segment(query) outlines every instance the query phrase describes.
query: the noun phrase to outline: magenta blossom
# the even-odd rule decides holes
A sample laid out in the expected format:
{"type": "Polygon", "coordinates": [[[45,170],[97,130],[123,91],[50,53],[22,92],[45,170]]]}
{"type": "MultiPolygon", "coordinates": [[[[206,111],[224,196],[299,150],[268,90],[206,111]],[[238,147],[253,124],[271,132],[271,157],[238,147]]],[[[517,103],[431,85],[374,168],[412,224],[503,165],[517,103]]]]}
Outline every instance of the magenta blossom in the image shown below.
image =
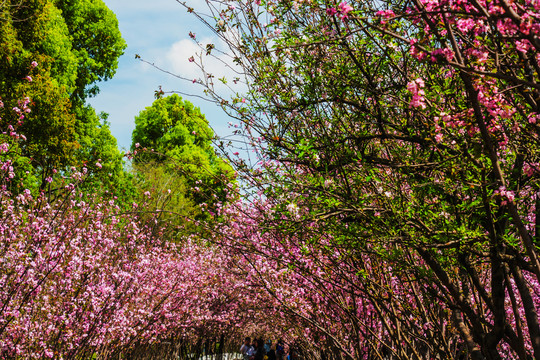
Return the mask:
{"type": "Polygon", "coordinates": [[[337,12],[337,10],[336,9],[332,7],[332,8],[327,9],[326,11],[327,15],[331,16],[336,14],[337,12]]]}
{"type": "Polygon", "coordinates": [[[353,10],[353,7],[345,2],[343,2],[339,4],[339,8],[340,16],[342,20],[348,18],[348,13],[353,10]]]}
{"type": "Polygon", "coordinates": [[[381,24],[385,24],[387,23],[386,19],[392,18],[395,17],[395,13],[391,10],[383,10],[376,12],[376,15],[380,16],[385,20],[381,20],[381,24]]]}
{"type": "Polygon", "coordinates": [[[425,86],[423,79],[417,78],[416,80],[410,81],[407,85],[407,89],[412,95],[412,99],[410,103],[411,107],[424,109],[426,108],[425,97],[425,93],[423,89],[425,86]]]}
{"type": "Polygon", "coordinates": [[[376,12],[376,15],[381,16],[386,18],[395,17],[395,13],[391,10],[381,10],[376,12]]]}

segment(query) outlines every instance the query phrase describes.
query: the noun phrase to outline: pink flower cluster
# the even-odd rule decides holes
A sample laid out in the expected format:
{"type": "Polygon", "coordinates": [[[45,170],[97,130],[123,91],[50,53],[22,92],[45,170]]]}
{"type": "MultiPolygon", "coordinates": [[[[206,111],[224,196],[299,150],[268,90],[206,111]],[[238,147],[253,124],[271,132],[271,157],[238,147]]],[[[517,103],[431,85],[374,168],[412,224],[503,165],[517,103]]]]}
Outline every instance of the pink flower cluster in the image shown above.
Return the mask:
{"type": "Polygon", "coordinates": [[[502,205],[503,205],[507,204],[510,200],[510,202],[514,201],[515,195],[513,191],[506,189],[506,187],[502,186],[499,189],[494,192],[494,195],[498,195],[499,196],[502,198],[502,205]]]}
{"type": "Polygon", "coordinates": [[[377,16],[381,16],[382,18],[381,20],[381,24],[386,24],[388,19],[390,19],[396,16],[393,10],[380,10],[382,11],[377,11],[376,14],[377,16]]]}
{"type": "Polygon", "coordinates": [[[333,7],[326,10],[327,15],[332,16],[337,14],[338,18],[342,20],[348,19],[349,15],[348,14],[355,9],[350,5],[345,2],[341,2],[338,7],[338,9],[337,9],[333,7]]]}
{"type": "Polygon", "coordinates": [[[14,199],[7,191],[0,191],[1,218],[0,225],[0,302],[2,309],[0,316],[0,352],[6,356],[30,358],[65,357],[82,356],[113,349],[129,349],[134,342],[150,343],[171,335],[194,336],[197,331],[218,331],[225,328],[233,328],[239,322],[233,309],[241,304],[230,304],[226,299],[241,291],[235,277],[227,277],[223,267],[230,263],[229,258],[215,249],[209,249],[187,239],[181,247],[163,244],[157,232],[148,227],[140,225],[128,216],[118,214],[114,203],[103,203],[76,193],[69,186],[67,197],[61,202],[51,204],[43,197],[33,198],[28,190],[14,199]]]}
{"type": "Polygon", "coordinates": [[[412,98],[410,102],[411,107],[424,109],[426,108],[424,87],[425,87],[424,79],[418,78],[409,82],[407,85],[407,90],[412,94],[412,98]]]}

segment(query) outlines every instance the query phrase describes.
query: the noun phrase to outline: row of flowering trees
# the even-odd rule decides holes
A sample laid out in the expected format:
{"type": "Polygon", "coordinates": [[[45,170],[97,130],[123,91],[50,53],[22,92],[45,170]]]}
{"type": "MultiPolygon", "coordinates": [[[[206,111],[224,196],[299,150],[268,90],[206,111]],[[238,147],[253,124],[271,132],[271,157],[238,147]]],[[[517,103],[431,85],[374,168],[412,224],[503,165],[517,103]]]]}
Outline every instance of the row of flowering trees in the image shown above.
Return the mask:
{"type": "MultiPolygon", "coordinates": [[[[283,324],[276,323],[273,329],[290,329],[297,348],[305,359],[426,359],[437,358],[460,359],[471,358],[474,353],[467,346],[456,325],[455,312],[448,304],[454,295],[443,289],[429,263],[413,248],[371,243],[347,243],[316,221],[298,221],[297,216],[283,217],[283,210],[270,201],[262,199],[251,203],[239,202],[229,205],[225,211],[225,221],[217,232],[215,242],[238,257],[239,273],[249,286],[271,295],[274,312],[261,312],[270,318],[275,314],[288,320],[283,324]]],[[[518,331],[522,348],[521,354],[513,348],[516,338],[504,339],[495,349],[502,359],[529,359],[533,351],[532,342],[525,323],[525,307],[517,281],[508,280],[503,309],[508,324],[506,332],[518,331]]],[[[471,290],[466,300],[475,316],[484,316],[483,324],[487,327],[493,326],[493,316],[481,295],[488,296],[491,284],[491,271],[488,265],[479,263],[471,271],[478,271],[476,286],[485,286],[484,295],[471,290]]],[[[539,307],[538,290],[540,285],[533,275],[526,273],[524,280],[529,290],[533,292],[533,306],[539,307]]],[[[460,287],[473,286],[459,282],[460,287]]]]}
{"type": "Polygon", "coordinates": [[[145,204],[133,204],[133,211],[125,213],[114,201],[81,191],[79,187],[87,175],[87,168],[62,173],[64,183],[55,182],[47,190],[36,195],[27,190],[15,195],[8,190],[18,166],[13,160],[27,138],[18,132],[31,110],[31,99],[26,98],[10,109],[0,103],[0,115],[9,125],[1,135],[0,153],[2,186],[0,190],[0,359],[32,359],[55,358],[72,359],[105,358],[122,354],[135,354],[165,340],[175,339],[188,348],[203,339],[226,334],[237,335],[239,324],[252,323],[251,318],[237,309],[252,306],[260,298],[243,296],[245,286],[232,273],[223,270],[235,265],[235,258],[219,249],[207,246],[200,240],[188,236],[179,245],[168,242],[156,218],[141,221],[136,214],[145,208],[145,204]]]}
{"type": "MultiPolygon", "coordinates": [[[[18,181],[14,174],[24,165],[14,161],[26,143],[26,136],[19,131],[35,105],[30,98],[23,98],[11,108],[0,102],[0,116],[8,126],[0,136],[0,313],[0,359],[36,359],[49,358],[80,359],[125,356],[132,358],[148,358],[158,354],[165,357],[190,356],[204,350],[209,352],[208,340],[219,338],[221,352],[226,336],[238,341],[244,335],[282,336],[290,344],[296,337],[308,335],[309,342],[299,342],[299,346],[314,345],[309,328],[313,324],[303,321],[317,300],[300,273],[286,271],[271,258],[276,255],[262,252],[255,258],[245,251],[262,244],[258,223],[264,219],[244,217],[247,207],[236,213],[236,205],[244,206],[231,191],[228,205],[218,204],[219,213],[217,218],[226,221],[214,229],[215,238],[201,239],[194,236],[177,236],[160,221],[159,215],[139,217],[138,212],[145,212],[146,204],[135,204],[128,212],[111,198],[85,192],[80,187],[88,175],[87,167],[56,173],[62,180],[45,179],[49,184],[46,189],[36,194],[27,189],[17,194],[12,193],[10,183],[18,181]],[[172,233],[176,243],[169,241],[172,233]]],[[[298,249],[292,242],[284,246],[298,254],[298,249]]],[[[343,336],[345,329],[335,325],[339,335],[343,336]]],[[[101,168],[102,164],[97,162],[94,167],[101,168]]]]}
{"type": "Polygon", "coordinates": [[[119,214],[116,205],[81,195],[69,184],[63,191],[65,196],[52,203],[43,196],[34,198],[27,192],[15,197],[3,190],[0,195],[2,212],[0,230],[1,241],[0,286],[0,351],[2,358],[86,358],[92,355],[129,350],[140,343],[152,343],[174,334],[185,339],[197,338],[199,331],[212,327],[213,322],[226,328],[230,323],[229,312],[221,313],[227,305],[223,298],[224,294],[234,295],[236,287],[218,278],[222,261],[227,261],[220,254],[190,242],[183,243],[181,251],[174,245],[164,245],[157,232],[147,225],[141,225],[129,214],[119,214]]]}
{"type": "MultiPolygon", "coordinates": [[[[212,245],[188,239],[177,246],[169,245],[155,222],[139,223],[129,214],[121,214],[114,204],[81,193],[74,184],[84,177],[84,170],[66,176],[66,186],[35,196],[25,191],[15,198],[4,188],[1,194],[0,348],[5,358],[82,358],[125,351],[175,336],[196,341],[197,336],[216,336],[234,328],[239,333],[269,333],[285,335],[306,358],[319,359],[540,359],[540,274],[538,225],[539,185],[538,125],[540,90],[538,2],[530,1],[433,0],[340,2],[316,0],[208,2],[213,14],[207,22],[222,38],[243,76],[232,83],[246,82],[248,96],[223,99],[214,92],[212,73],[197,81],[242,124],[238,131],[259,156],[253,167],[234,155],[239,175],[249,188],[216,209],[220,224],[213,230],[212,245]]],[[[1,145],[6,182],[14,173],[9,153],[24,145],[16,129],[30,102],[23,99],[1,145]]],[[[215,45],[202,46],[210,56],[215,45]]]]}
{"type": "MultiPolygon", "coordinates": [[[[403,358],[540,359],[539,233],[539,181],[538,124],[540,92],[540,4],[526,0],[403,0],[333,2],[324,0],[208,1],[209,16],[197,15],[218,34],[239,75],[233,83],[244,83],[248,94],[223,98],[215,85],[216,74],[205,73],[198,83],[240,123],[245,142],[257,151],[258,160],[250,164],[235,155],[232,159],[257,200],[233,206],[229,228],[220,236],[239,233],[227,245],[245,255],[254,276],[282,306],[306,326],[305,343],[329,342],[342,358],[403,358]],[[273,285],[288,275],[297,282],[283,283],[284,299],[273,285]]],[[[201,46],[211,55],[214,45],[201,46]]]]}

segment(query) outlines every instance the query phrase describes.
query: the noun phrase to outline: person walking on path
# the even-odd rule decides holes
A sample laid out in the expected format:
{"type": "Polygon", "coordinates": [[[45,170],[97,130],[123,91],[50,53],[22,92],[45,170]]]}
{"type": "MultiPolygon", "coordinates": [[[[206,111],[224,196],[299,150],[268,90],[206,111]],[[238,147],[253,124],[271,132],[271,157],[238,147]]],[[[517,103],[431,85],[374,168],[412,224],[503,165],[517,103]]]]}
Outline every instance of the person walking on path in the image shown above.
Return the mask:
{"type": "Polygon", "coordinates": [[[243,358],[243,360],[249,360],[250,355],[248,355],[251,345],[251,341],[250,337],[246,337],[245,340],[240,349],[240,353],[242,354],[243,358]]]}
{"type": "Polygon", "coordinates": [[[276,360],[276,346],[274,345],[273,344],[270,348],[270,349],[267,354],[268,358],[268,360],[276,360]]]}
{"type": "Polygon", "coordinates": [[[266,354],[264,348],[264,341],[261,339],[257,339],[255,352],[254,356],[254,360],[263,360],[263,359],[266,354]]]}
{"type": "Polygon", "coordinates": [[[254,338],[249,348],[247,353],[248,357],[249,360],[254,360],[254,358],[256,350],[257,342],[254,338]]]}
{"type": "Polygon", "coordinates": [[[267,341],[264,345],[264,350],[267,355],[270,350],[272,346],[272,342],[271,340],[267,340],[267,341]]]}
{"type": "Polygon", "coordinates": [[[276,356],[277,360],[283,360],[285,352],[285,349],[284,344],[282,339],[279,339],[276,345],[276,356]]]}

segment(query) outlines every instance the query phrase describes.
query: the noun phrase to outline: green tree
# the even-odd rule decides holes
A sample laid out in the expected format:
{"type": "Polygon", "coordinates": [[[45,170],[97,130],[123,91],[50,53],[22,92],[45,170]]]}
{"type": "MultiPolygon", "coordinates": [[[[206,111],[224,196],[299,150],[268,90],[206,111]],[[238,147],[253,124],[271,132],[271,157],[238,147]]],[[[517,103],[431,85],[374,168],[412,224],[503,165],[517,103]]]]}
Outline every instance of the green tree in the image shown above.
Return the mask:
{"type": "Polygon", "coordinates": [[[89,121],[83,128],[81,125],[81,133],[78,134],[78,142],[80,145],[75,153],[75,157],[80,160],[80,165],[88,168],[88,175],[82,185],[83,189],[89,192],[97,192],[104,195],[108,194],[117,198],[117,202],[124,207],[131,207],[131,203],[136,197],[136,189],[133,183],[133,175],[125,169],[124,155],[118,150],[117,141],[111,133],[106,114],[97,115],[92,107],[86,106],[78,108],[77,119],[89,121]]]}
{"type": "Polygon", "coordinates": [[[88,96],[96,95],[99,91],[96,82],[110,79],[114,76],[118,63],[118,58],[122,55],[126,45],[119,30],[116,15],[100,0],[56,0],[55,5],[62,11],[62,15],[70,36],[72,48],[72,52],[78,60],[77,75],[75,82],[75,89],[72,94],[72,99],[82,101],[88,96]]]}
{"type": "Polygon", "coordinates": [[[139,215],[141,219],[158,219],[163,232],[163,238],[169,241],[180,241],[185,234],[195,234],[202,235],[209,224],[205,223],[198,225],[198,220],[210,220],[209,214],[204,212],[202,207],[195,203],[191,195],[193,191],[183,175],[176,170],[175,162],[159,163],[152,161],[142,163],[138,160],[133,166],[134,183],[138,191],[135,198],[142,211],[139,215]]]}
{"type": "Polygon", "coordinates": [[[226,202],[229,184],[234,180],[234,172],[228,163],[217,155],[212,145],[214,134],[203,114],[188,101],[183,101],[179,95],[173,95],[155,100],[151,106],[142,111],[135,119],[136,126],[132,138],[132,150],[137,151],[143,148],[147,150],[135,158],[134,167],[137,172],[148,166],[161,167],[163,172],[180,176],[175,182],[179,184],[184,184],[180,190],[185,198],[200,206],[205,211],[212,211],[218,202],[226,202]]]}
{"type": "MultiPolygon", "coordinates": [[[[27,142],[21,143],[20,154],[31,162],[33,169],[31,176],[38,181],[33,186],[44,188],[47,184],[46,179],[53,175],[53,169],[61,170],[70,166],[80,166],[97,163],[98,158],[106,170],[99,170],[94,166],[88,168],[92,180],[101,179],[106,184],[116,181],[123,183],[124,179],[121,155],[106,123],[102,123],[92,107],[85,104],[86,97],[98,93],[95,82],[112,78],[118,65],[117,60],[126,45],[120,34],[116,17],[101,0],[93,1],[69,1],[31,0],[12,5],[5,2],[0,6],[3,20],[0,25],[0,93],[6,106],[13,107],[19,99],[27,97],[32,100],[31,106],[32,112],[26,116],[19,129],[27,138],[27,142]]],[[[5,116],[2,123],[3,128],[12,120],[5,116]]]]}
{"type": "MultiPolygon", "coordinates": [[[[6,107],[11,108],[17,106],[17,101],[25,97],[32,99],[31,111],[21,124],[20,132],[24,133],[28,139],[21,149],[23,155],[31,159],[36,169],[42,173],[42,180],[49,176],[53,167],[64,165],[73,160],[72,155],[76,146],[75,135],[75,120],[69,99],[70,90],[74,85],[77,60],[69,51],[70,43],[67,27],[61,20],[61,12],[50,3],[43,1],[30,1],[23,6],[4,6],[2,10],[1,37],[2,59],[0,67],[0,92],[6,107]],[[40,65],[33,69],[31,64],[34,60],[40,65]]],[[[4,116],[2,124],[3,129],[13,120],[4,116]]]]}

